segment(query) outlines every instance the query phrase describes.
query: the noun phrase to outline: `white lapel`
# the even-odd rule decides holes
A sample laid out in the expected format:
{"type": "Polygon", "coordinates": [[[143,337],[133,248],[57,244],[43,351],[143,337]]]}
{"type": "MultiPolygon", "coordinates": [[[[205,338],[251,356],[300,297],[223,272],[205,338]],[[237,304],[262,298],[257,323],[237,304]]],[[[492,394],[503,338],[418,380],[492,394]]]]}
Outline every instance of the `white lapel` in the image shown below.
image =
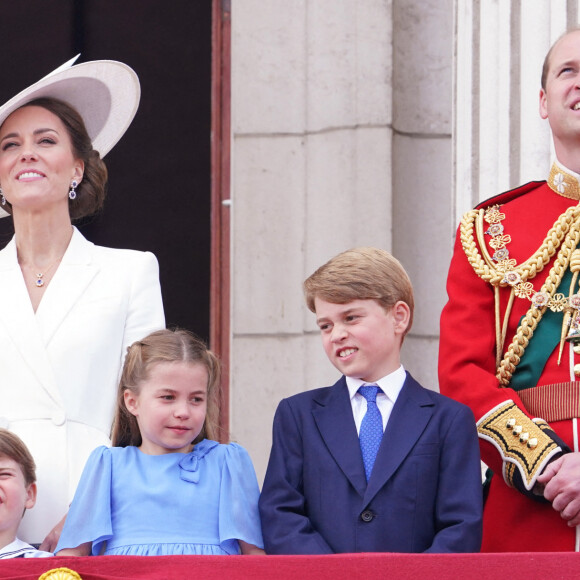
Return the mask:
{"type": "Polygon", "coordinates": [[[93,254],[94,244],[86,240],[77,229],[73,227],[73,234],[68,247],[47,289],[37,310],[36,315],[43,336],[44,344],[48,347],[52,338],[73,307],[83,294],[99,270],[99,266],[93,262],[93,254]]]}
{"type": "Polygon", "coordinates": [[[47,350],[51,339],[74,305],[82,295],[100,268],[93,263],[93,244],[88,242],[75,227],[66,253],[47,288],[35,315],[32,307],[17,259],[15,238],[0,253],[0,277],[2,281],[2,299],[5,307],[0,308],[0,324],[19,352],[28,368],[59,406],[62,402],[47,350]]]}
{"type": "Polygon", "coordinates": [[[14,238],[0,253],[0,277],[2,281],[2,299],[4,307],[0,309],[0,326],[4,327],[5,332],[16,348],[29,370],[57,403],[62,403],[55,378],[37,322],[21,271],[17,260],[16,245],[14,238]]]}

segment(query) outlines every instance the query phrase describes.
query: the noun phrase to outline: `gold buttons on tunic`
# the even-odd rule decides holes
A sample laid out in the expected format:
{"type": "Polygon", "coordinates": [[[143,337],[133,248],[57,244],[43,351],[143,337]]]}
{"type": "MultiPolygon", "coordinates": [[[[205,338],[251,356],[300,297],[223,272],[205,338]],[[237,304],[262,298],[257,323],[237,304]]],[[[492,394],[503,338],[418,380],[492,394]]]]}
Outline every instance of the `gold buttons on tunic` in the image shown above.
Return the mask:
{"type": "Polygon", "coordinates": [[[528,447],[532,449],[537,446],[537,439],[535,438],[530,439],[529,433],[523,431],[523,426],[516,424],[516,419],[512,417],[508,419],[505,426],[507,430],[511,430],[513,436],[519,438],[519,442],[522,444],[527,444],[528,447]]]}

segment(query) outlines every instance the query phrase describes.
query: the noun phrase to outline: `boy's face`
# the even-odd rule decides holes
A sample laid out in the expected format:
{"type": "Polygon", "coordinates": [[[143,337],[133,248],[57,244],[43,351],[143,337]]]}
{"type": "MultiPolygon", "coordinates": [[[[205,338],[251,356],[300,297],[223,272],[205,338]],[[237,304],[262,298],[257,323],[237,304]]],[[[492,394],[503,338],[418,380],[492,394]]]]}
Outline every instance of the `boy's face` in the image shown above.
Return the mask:
{"type": "Polygon", "coordinates": [[[13,530],[14,536],[23,516],[25,508],[29,509],[34,506],[36,499],[36,486],[34,483],[27,486],[20,465],[12,459],[5,456],[0,456],[0,533],[9,532],[13,530]]]}
{"type": "Polygon", "coordinates": [[[323,346],[330,361],[342,374],[368,382],[374,382],[396,370],[400,365],[400,348],[402,339],[409,322],[410,314],[408,305],[403,302],[397,302],[388,312],[374,299],[354,300],[345,304],[331,303],[316,297],[315,304],[317,323],[321,331],[323,346]]]}

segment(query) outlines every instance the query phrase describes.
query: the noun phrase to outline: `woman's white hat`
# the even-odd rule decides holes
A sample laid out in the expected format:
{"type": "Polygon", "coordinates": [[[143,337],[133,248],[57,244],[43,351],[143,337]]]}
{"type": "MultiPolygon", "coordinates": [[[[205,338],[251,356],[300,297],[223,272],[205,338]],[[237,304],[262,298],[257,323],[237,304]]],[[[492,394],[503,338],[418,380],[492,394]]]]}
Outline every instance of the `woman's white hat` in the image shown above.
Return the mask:
{"type": "Polygon", "coordinates": [[[73,106],[79,113],[83,119],[94,148],[103,157],[112,149],[128,128],[136,113],[140,98],[140,84],[136,73],[128,66],[120,62],[107,60],[85,62],[74,66],[79,54],[42,79],[22,91],[0,107],[0,126],[11,113],[32,100],[42,97],[52,97],[63,101],[73,106]]]}
{"type": "MultiPolygon", "coordinates": [[[[85,62],[73,66],[79,55],[73,58],[40,80],[19,93],[0,107],[0,127],[11,113],[32,100],[43,97],[52,97],[72,105],[82,117],[94,148],[103,157],[112,149],[126,131],[135,116],[140,101],[140,84],[136,73],[128,66],[120,62],[107,60],[85,62]]],[[[7,213],[0,208],[0,218],[6,217],[7,213]]]]}

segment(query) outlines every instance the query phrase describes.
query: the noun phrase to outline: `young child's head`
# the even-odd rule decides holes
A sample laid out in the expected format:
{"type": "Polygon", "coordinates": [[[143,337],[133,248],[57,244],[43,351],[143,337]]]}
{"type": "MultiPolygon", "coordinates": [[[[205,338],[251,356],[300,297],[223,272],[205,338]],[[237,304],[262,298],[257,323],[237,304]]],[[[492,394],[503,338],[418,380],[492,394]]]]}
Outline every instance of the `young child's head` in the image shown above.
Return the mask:
{"type": "Polygon", "coordinates": [[[206,347],[205,343],[186,330],[158,330],[128,348],[118,391],[116,416],[113,424],[112,441],[114,446],[135,445],[148,452],[188,451],[192,444],[205,438],[216,439],[218,432],[220,366],[217,357],[206,347]]]}
{"type": "Polygon", "coordinates": [[[314,272],[304,283],[305,298],[308,308],[317,315],[317,321],[322,334],[323,345],[331,363],[342,373],[369,382],[373,382],[398,368],[401,344],[412,323],[414,306],[413,289],[408,276],[401,264],[387,251],[376,248],[364,247],[349,250],[337,255],[314,272]]]}
{"type": "Polygon", "coordinates": [[[36,500],[36,485],[35,462],[26,446],[18,436],[7,430],[0,428],[0,548],[14,540],[18,527],[26,509],[32,508],[36,500]]]}

